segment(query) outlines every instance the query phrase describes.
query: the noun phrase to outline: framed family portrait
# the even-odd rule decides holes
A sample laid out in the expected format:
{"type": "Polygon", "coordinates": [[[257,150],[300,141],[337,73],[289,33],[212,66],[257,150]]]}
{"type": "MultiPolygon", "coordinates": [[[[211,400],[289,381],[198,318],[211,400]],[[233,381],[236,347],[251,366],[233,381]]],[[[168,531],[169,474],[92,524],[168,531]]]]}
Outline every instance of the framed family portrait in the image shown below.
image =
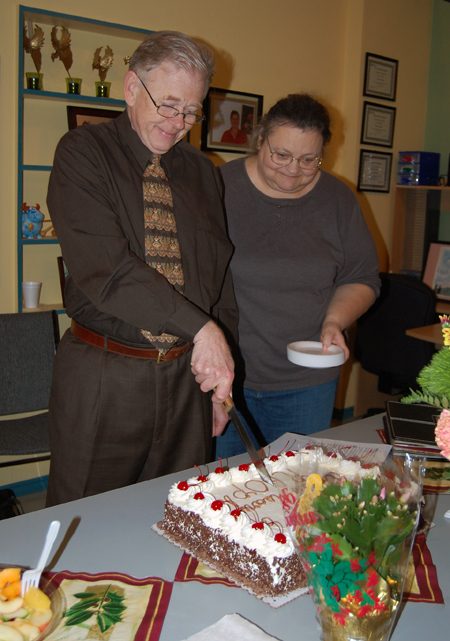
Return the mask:
{"type": "Polygon", "coordinates": [[[390,188],[390,180],[393,154],[368,150],[361,150],[360,155],[360,160],[358,182],[357,187],[358,191],[389,192],[390,188]]]}
{"type": "Polygon", "coordinates": [[[217,88],[210,88],[208,93],[203,103],[203,108],[206,118],[202,123],[201,147],[202,151],[227,151],[235,153],[247,153],[250,148],[249,142],[254,126],[262,115],[263,99],[262,95],[231,91],[217,88]]]}
{"type": "Polygon", "coordinates": [[[364,101],[361,137],[361,144],[365,144],[377,146],[392,147],[393,143],[396,108],[390,107],[375,103],[364,101]]]}
{"type": "Polygon", "coordinates": [[[84,124],[97,124],[106,122],[120,115],[122,111],[99,108],[94,108],[78,106],[67,106],[68,126],[70,130],[84,124]]]}
{"type": "Polygon", "coordinates": [[[441,242],[439,243],[430,243],[424,274],[422,279],[430,288],[434,290],[438,299],[446,300],[450,301],[450,243],[441,242]]]}
{"type": "Polygon", "coordinates": [[[395,101],[396,95],[398,68],[398,60],[393,59],[371,53],[366,53],[364,87],[364,95],[386,100],[395,101]]]}

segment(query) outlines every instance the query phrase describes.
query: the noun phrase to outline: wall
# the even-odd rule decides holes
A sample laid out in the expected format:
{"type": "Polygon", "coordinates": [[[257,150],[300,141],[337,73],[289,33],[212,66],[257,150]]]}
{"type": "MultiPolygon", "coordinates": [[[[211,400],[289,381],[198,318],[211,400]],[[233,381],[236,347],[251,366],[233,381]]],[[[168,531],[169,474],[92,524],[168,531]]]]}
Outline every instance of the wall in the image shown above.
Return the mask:
{"type": "Polygon", "coordinates": [[[429,71],[429,80],[427,98],[427,110],[424,151],[440,152],[441,158],[440,173],[447,175],[450,149],[450,120],[449,116],[450,90],[450,2],[442,0],[434,0],[434,8],[432,30],[432,40],[429,71]]]}
{"type": "MultiPolygon", "coordinates": [[[[429,81],[427,99],[427,112],[424,150],[437,152],[441,153],[440,164],[440,174],[447,179],[450,150],[450,122],[448,105],[450,104],[450,41],[449,37],[450,29],[450,2],[443,0],[434,0],[434,6],[432,32],[432,40],[429,73],[429,81]]],[[[439,231],[439,240],[450,242],[450,211],[441,211],[439,231]]]]}
{"type": "MultiPolygon", "coordinates": [[[[286,93],[305,90],[316,94],[329,107],[334,123],[334,136],[323,167],[338,175],[355,190],[359,160],[364,64],[366,51],[400,60],[396,103],[397,115],[393,152],[395,161],[398,150],[409,148],[423,149],[433,0],[277,0],[189,0],[173,0],[169,3],[152,0],[111,0],[106,4],[80,0],[75,4],[66,0],[31,0],[31,6],[154,30],[165,29],[181,30],[212,45],[217,55],[217,72],[213,80],[215,86],[264,95],[265,109],[286,93]]],[[[0,189],[2,204],[0,211],[0,314],[17,310],[16,204],[17,128],[17,79],[18,49],[18,0],[2,0],[0,12],[0,189]]],[[[387,268],[395,168],[389,194],[360,193],[358,198],[377,245],[382,269],[387,268]]],[[[344,408],[353,404],[354,372],[349,364],[340,401],[344,408]]],[[[83,74],[83,82],[94,82],[98,75],[87,65],[83,74]]],[[[216,154],[213,159],[217,164],[233,158],[232,154],[216,154]]],[[[50,39],[47,33],[47,52],[50,39]]]]}

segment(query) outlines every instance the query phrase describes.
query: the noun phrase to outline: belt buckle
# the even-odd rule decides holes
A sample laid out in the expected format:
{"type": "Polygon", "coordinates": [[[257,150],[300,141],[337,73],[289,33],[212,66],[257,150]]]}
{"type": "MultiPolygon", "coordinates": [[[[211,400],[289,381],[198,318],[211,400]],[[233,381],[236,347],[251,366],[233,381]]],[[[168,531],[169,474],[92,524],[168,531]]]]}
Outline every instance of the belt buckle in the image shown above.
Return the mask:
{"type": "Polygon", "coordinates": [[[163,362],[162,358],[164,355],[162,351],[158,350],[158,355],[156,363],[159,364],[163,362]]]}

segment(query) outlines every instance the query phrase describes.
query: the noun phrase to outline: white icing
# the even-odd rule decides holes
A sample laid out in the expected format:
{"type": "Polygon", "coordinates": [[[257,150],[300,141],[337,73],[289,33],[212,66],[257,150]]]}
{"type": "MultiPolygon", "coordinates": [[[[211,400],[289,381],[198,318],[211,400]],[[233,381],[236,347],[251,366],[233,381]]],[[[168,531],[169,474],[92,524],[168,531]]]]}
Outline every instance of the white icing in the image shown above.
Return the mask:
{"type": "Polygon", "coordinates": [[[320,458],[318,462],[318,472],[320,476],[329,471],[340,473],[340,468],[342,461],[342,456],[338,453],[334,453],[333,456],[328,456],[327,454],[323,454],[320,458]]]}
{"type": "Polygon", "coordinates": [[[244,483],[252,478],[254,473],[251,467],[247,470],[241,470],[237,467],[233,467],[229,471],[231,475],[232,482],[237,483],[244,483]]]}
{"type": "Polygon", "coordinates": [[[202,482],[198,481],[198,477],[193,477],[189,479],[188,479],[187,483],[190,485],[194,485],[196,488],[196,492],[200,491],[204,493],[208,492],[210,493],[214,491],[215,487],[215,485],[213,481],[207,480],[202,482]]]}
{"type": "Polygon", "coordinates": [[[209,474],[208,479],[213,482],[215,486],[220,487],[226,486],[230,484],[231,480],[231,475],[229,471],[224,471],[223,473],[219,473],[213,472],[209,474]]]}
{"type": "Polygon", "coordinates": [[[179,483],[175,483],[171,488],[168,496],[169,502],[173,503],[177,505],[182,505],[188,501],[194,493],[198,490],[190,486],[185,490],[178,488],[179,483]]]}
{"type": "Polygon", "coordinates": [[[266,460],[265,463],[267,469],[270,475],[271,474],[286,469],[287,465],[285,457],[279,456],[278,455],[277,460],[273,461],[269,459],[266,460]]]}
{"type": "Polygon", "coordinates": [[[188,501],[184,503],[186,510],[191,511],[199,515],[203,515],[206,510],[210,507],[211,503],[215,500],[213,495],[202,491],[197,490],[197,492],[191,496],[191,497],[188,501]],[[204,499],[196,499],[195,496],[200,493],[204,495],[204,499]]]}
{"type": "Polygon", "coordinates": [[[227,536],[238,543],[240,539],[240,533],[244,525],[247,525],[249,522],[249,518],[244,511],[240,511],[239,516],[233,516],[230,512],[223,515],[220,523],[220,527],[227,536]]]}
{"type": "Polygon", "coordinates": [[[219,501],[216,503],[222,503],[220,509],[215,506],[215,508],[212,507],[213,503],[210,504],[203,512],[202,516],[205,523],[209,526],[213,528],[220,528],[222,519],[225,514],[229,514],[230,510],[228,504],[219,501]]]}
{"type": "Polygon", "coordinates": [[[347,479],[351,479],[355,478],[359,474],[361,470],[361,466],[359,461],[343,460],[341,463],[339,470],[339,474],[346,477],[347,479]]]}

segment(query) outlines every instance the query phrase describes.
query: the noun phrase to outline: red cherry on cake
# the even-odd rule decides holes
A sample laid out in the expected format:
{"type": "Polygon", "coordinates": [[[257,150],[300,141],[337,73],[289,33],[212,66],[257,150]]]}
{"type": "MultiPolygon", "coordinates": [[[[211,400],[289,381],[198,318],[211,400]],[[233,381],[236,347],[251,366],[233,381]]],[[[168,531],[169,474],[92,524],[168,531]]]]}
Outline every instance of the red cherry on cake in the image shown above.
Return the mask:
{"type": "Polygon", "coordinates": [[[270,461],[274,461],[272,462],[278,461],[279,457],[276,455],[274,455],[270,457],[270,461]]]}
{"type": "Polygon", "coordinates": [[[346,460],[350,461],[355,462],[357,461],[356,457],[348,457],[348,459],[346,460]]]}
{"type": "Polygon", "coordinates": [[[231,516],[232,516],[237,520],[241,513],[241,511],[240,509],[236,509],[230,512],[231,516]]]}
{"type": "Polygon", "coordinates": [[[252,524],[252,528],[256,530],[263,530],[264,528],[264,524],[261,522],[257,522],[252,524]]]}
{"type": "Polygon", "coordinates": [[[274,538],[275,541],[279,543],[285,544],[286,542],[286,536],[282,533],[277,533],[274,538]]]}
{"type": "Polygon", "coordinates": [[[199,492],[195,494],[194,497],[195,500],[203,500],[205,498],[203,494],[204,493],[199,492]]]}
{"type": "Polygon", "coordinates": [[[183,482],[178,483],[177,488],[180,490],[184,491],[188,490],[188,483],[185,481],[181,481],[183,482]]]}
{"type": "Polygon", "coordinates": [[[332,458],[337,458],[337,454],[334,452],[330,452],[326,454],[327,457],[332,458]]]}
{"type": "Polygon", "coordinates": [[[223,474],[224,472],[224,468],[222,467],[218,467],[215,469],[215,473],[219,474],[223,474]]]}
{"type": "Polygon", "coordinates": [[[240,464],[238,469],[240,470],[238,471],[249,471],[249,464],[240,464]]]}
{"type": "Polygon", "coordinates": [[[207,477],[204,475],[200,475],[197,477],[197,481],[201,482],[202,483],[207,481],[207,477]]]}
{"type": "Polygon", "coordinates": [[[311,445],[306,445],[304,449],[307,450],[314,450],[315,448],[315,446],[311,445]]]}
{"type": "Polygon", "coordinates": [[[374,463],[365,463],[361,465],[362,469],[370,469],[376,466],[375,465],[374,463]]]}
{"type": "Polygon", "coordinates": [[[214,511],[218,511],[222,509],[223,505],[223,502],[219,500],[216,500],[211,503],[211,507],[214,511]]]}
{"type": "Polygon", "coordinates": [[[295,455],[295,453],[291,451],[288,451],[285,453],[286,457],[294,457],[295,455]]]}

